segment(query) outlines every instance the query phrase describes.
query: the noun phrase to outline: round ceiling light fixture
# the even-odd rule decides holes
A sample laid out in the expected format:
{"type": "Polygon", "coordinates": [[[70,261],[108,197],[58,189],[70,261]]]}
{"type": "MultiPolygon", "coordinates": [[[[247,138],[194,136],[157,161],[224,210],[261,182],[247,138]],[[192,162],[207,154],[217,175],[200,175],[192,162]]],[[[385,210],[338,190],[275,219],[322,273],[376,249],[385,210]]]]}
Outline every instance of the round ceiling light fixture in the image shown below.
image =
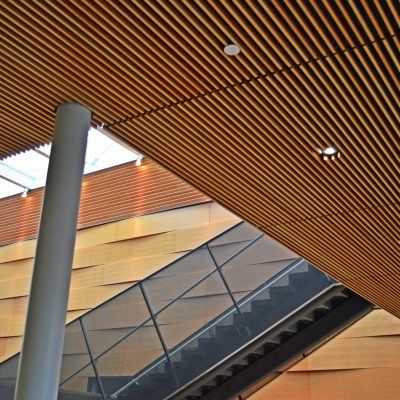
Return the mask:
{"type": "Polygon", "coordinates": [[[235,56],[239,54],[241,50],[239,46],[235,44],[229,44],[224,47],[224,53],[229,56],[235,56]]]}
{"type": "Polygon", "coordinates": [[[335,159],[340,157],[340,151],[337,149],[333,147],[327,147],[323,149],[319,149],[318,151],[322,160],[326,161],[331,160],[335,160],[335,159]]]}

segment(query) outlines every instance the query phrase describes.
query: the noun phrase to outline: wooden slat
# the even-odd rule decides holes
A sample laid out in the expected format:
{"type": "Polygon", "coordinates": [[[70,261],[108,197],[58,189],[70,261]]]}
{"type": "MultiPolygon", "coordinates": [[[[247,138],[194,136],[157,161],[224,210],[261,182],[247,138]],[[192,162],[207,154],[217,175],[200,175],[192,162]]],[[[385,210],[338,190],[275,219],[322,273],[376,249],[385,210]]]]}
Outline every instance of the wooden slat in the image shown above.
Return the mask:
{"type": "MultiPolygon", "coordinates": [[[[266,232],[373,302],[400,316],[399,268],[400,126],[400,3],[396,0],[352,1],[262,0],[235,1],[225,0],[120,1],[98,2],[76,0],[67,2],[37,1],[4,2],[0,4],[1,39],[0,44],[2,84],[0,88],[0,157],[49,141],[54,121],[54,106],[60,102],[79,101],[95,112],[93,124],[103,123],[123,140],[177,174],[232,211],[266,232]],[[341,149],[342,158],[334,162],[321,162],[316,150],[327,145],[341,149]],[[222,48],[233,41],[243,49],[237,57],[227,57],[222,48]]],[[[136,204],[136,210],[144,213],[145,205],[136,204]]],[[[122,183],[115,181],[115,188],[120,191],[122,183]]],[[[161,178],[159,185],[169,193],[161,178]]]]}
{"type": "MultiPolygon", "coordinates": [[[[84,176],[78,224],[79,228],[146,214],[152,213],[206,201],[208,201],[207,197],[152,161],[145,159],[139,168],[133,163],[129,163],[84,176]]],[[[43,188],[30,191],[28,197],[24,199],[17,195],[0,200],[0,244],[36,237],[43,195],[43,188]]]]}

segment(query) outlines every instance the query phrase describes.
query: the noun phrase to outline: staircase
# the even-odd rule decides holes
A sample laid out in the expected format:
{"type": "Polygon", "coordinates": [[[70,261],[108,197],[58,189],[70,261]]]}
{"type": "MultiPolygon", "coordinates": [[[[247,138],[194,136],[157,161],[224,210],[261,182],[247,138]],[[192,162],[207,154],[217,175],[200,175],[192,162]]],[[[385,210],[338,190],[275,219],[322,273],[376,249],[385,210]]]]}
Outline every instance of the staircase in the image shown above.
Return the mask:
{"type": "MultiPolygon", "coordinates": [[[[182,258],[85,315],[67,326],[64,349],[59,400],[113,399],[128,400],[229,399],[324,340],[368,311],[371,305],[302,259],[293,259],[288,251],[249,225],[241,223],[182,258]]],[[[2,400],[12,400],[18,356],[0,365],[0,391],[2,400]]]]}
{"type": "Polygon", "coordinates": [[[170,353],[169,359],[165,359],[134,377],[111,398],[128,400],[169,399],[183,399],[187,400],[210,399],[218,400],[231,398],[288,362],[347,325],[370,309],[370,304],[339,284],[329,280],[327,276],[308,264],[301,261],[292,265],[277,277],[259,287],[257,291],[241,301],[239,309],[234,309],[212,322],[208,328],[197,333],[170,353]]]}
{"type": "Polygon", "coordinates": [[[323,292],[320,297],[309,303],[297,313],[277,324],[256,339],[231,354],[213,368],[206,371],[166,398],[176,400],[180,399],[193,400],[197,399],[208,400],[230,399],[252,386],[270,374],[276,371],[334,334],[363,315],[371,309],[371,304],[353,293],[339,286],[323,292]]]}

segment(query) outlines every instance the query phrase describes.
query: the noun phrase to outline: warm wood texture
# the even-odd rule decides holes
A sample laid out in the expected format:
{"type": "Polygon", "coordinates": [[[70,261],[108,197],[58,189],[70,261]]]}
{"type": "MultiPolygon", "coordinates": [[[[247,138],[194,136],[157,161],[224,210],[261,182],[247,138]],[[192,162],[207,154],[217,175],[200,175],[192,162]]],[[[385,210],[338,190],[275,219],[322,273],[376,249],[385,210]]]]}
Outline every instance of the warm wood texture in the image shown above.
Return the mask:
{"type": "MultiPolygon", "coordinates": [[[[119,221],[79,230],[77,236],[68,312],[68,321],[75,318],[176,259],[225,230],[240,220],[214,203],[205,203],[119,221]]],[[[19,351],[23,327],[36,240],[29,240],[6,245],[0,247],[0,361],[19,351]]]]}
{"type": "Polygon", "coordinates": [[[2,31],[0,45],[2,83],[0,89],[0,154],[6,155],[50,140],[54,118],[54,106],[61,101],[79,101],[95,112],[94,123],[101,123],[138,149],[172,170],[222,204],[373,302],[400,317],[400,228],[399,224],[400,166],[400,4],[398,0],[346,0],[328,1],[290,0],[108,1],[37,1],[1,2],[0,9],[2,31]],[[339,147],[343,157],[335,162],[321,162],[316,149],[329,145],[339,147]],[[227,57],[221,49],[230,42],[238,43],[243,51],[236,57],[227,57]]]}
{"type": "Polygon", "coordinates": [[[375,310],[317,350],[266,386],[251,396],[243,396],[251,400],[361,400],[369,399],[396,400],[400,399],[400,382],[398,378],[400,371],[400,320],[383,310],[375,310]]]}
{"type": "MultiPolygon", "coordinates": [[[[207,197],[168,171],[148,159],[144,159],[142,165],[138,167],[133,163],[129,163],[90,174],[84,176],[79,215],[78,227],[81,228],[132,217],[207,201],[207,197]]],[[[28,197],[24,199],[17,195],[0,200],[0,245],[36,237],[44,188],[30,191],[28,197]]]]}

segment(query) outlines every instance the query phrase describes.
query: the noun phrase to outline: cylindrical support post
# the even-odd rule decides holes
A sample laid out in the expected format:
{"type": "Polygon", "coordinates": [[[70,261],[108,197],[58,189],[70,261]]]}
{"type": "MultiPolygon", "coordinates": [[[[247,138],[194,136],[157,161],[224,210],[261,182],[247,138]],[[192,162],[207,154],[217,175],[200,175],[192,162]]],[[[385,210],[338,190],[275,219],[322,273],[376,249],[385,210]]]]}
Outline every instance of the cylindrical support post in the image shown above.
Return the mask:
{"type": "Polygon", "coordinates": [[[79,207],[88,133],[91,119],[91,111],[79,104],[67,103],[58,107],[41,216],[31,286],[24,336],[15,395],[15,400],[56,400],[57,396],[69,293],[79,207]]]}

